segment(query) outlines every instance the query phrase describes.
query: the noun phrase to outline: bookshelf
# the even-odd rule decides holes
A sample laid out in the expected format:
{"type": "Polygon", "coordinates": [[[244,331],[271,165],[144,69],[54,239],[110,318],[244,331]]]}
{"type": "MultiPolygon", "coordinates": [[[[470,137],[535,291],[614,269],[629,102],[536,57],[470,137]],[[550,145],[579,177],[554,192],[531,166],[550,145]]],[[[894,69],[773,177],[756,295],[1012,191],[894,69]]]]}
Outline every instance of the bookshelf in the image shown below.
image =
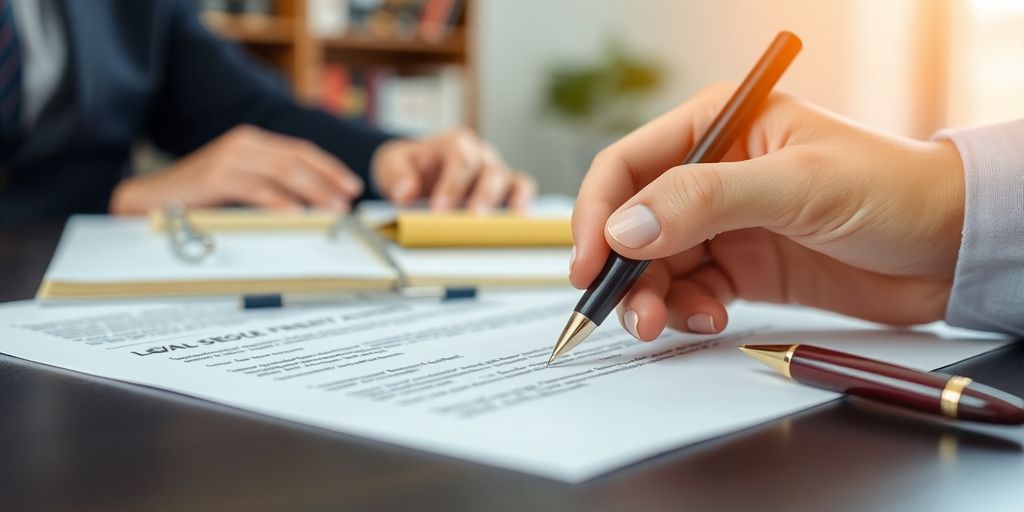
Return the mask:
{"type": "Polygon", "coordinates": [[[211,9],[203,9],[202,21],[214,33],[225,39],[243,44],[251,53],[277,70],[289,81],[297,99],[307,104],[326,105],[330,91],[328,76],[337,66],[350,66],[362,69],[387,69],[390,76],[406,77],[427,74],[442,68],[457,68],[460,103],[459,124],[476,127],[478,123],[475,61],[472,42],[475,28],[474,0],[420,0],[421,5],[447,2],[455,6],[446,35],[428,40],[417,32],[403,37],[380,34],[381,30],[369,30],[349,22],[347,28],[330,31],[319,30],[314,26],[324,3],[343,6],[352,3],[343,1],[293,0],[264,0],[265,9],[256,13],[211,9]]]}

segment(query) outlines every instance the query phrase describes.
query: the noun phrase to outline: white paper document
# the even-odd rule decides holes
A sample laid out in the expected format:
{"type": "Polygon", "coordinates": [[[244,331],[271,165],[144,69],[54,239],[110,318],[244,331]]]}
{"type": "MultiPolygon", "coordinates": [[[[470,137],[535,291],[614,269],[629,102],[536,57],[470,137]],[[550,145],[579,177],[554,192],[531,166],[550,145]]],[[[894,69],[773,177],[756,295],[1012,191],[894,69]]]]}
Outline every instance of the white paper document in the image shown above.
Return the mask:
{"type": "Polygon", "coordinates": [[[102,215],[75,215],[69,220],[46,277],[50,280],[73,283],[88,282],[176,281],[248,279],[268,278],[291,279],[335,277],[353,279],[392,279],[395,273],[374,257],[372,252],[354,236],[329,238],[323,232],[303,230],[261,231],[228,231],[215,233],[216,248],[212,256],[199,264],[190,264],[176,257],[166,233],[152,230],[145,218],[124,218],[102,215]]]}
{"type": "Polygon", "coordinates": [[[554,341],[579,295],[575,292],[514,292],[483,295],[479,300],[447,303],[393,302],[353,307],[242,312],[229,303],[52,308],[24,302],[0,307],[0,351],[14,356],[99,376],[158,387],[264,414],[392,443],[573,482],[582,481],[672,449],[744,428],[833,399],[838,395],[789,382],[735,348],[742,343],[804,343],[830,347],[923,369],[933,369],[1006,344],[1005,339],[936,326],[921,330],[891,330],[829,314],[794,308],[740,304],[730,308],[731,324],[722,336],[698,336],[668,332],[652,343],[638,343],[611,317],[591,338],[553,366],[545,366],[554,341]]]}
{"type": "MultiPolygon", "coordinates": [[[[44,279],[62,292],[48,291],[39,295],[46,299],[90,298],[103,297],[192,296],[215,293],[236,295],[254,290],[262,294],[275,287],[274,281],[300,281],[285,292],[319,292],[326,281],[340,281],[332,287],[385,288],[398,274],[383,261],[355,234],[345,229],[332,238],[317,230],[219,231],[213,234],[215,249],[211,255],[198,264],[186,262],[175,256],[167,233],[152,230],[144,218],[124,218],[102,215],[75,215],[69,221],[44,279]],[[146,283],[164,285],[160,292],[153,292],[153,286],[137,286],[127,291],[115,285],[146,283]],[[77,291],[67,291],[67,286],[77,286],[77,291]]],[[[389,250],[403,272],[413,284],[559,284],[565,283],[569,248],[407,249],[388,243],[389,250]]]]}

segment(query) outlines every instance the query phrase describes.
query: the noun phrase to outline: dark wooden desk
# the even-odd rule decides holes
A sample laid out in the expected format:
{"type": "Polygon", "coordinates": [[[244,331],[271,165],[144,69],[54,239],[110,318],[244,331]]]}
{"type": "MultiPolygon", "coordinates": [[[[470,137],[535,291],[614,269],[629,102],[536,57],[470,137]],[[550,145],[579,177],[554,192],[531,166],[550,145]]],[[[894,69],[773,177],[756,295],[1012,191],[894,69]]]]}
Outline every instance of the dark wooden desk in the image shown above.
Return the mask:
{"type": "MultiPolygon", "coordinates": [[[[861,402],[837,401],[785,419],[678,450],[581,485],[571,485],[262,417],[170,393],[93,378],[0,356],[0,510],[158,511],[167,510],[487,510],[805,510],[931,510],[952,509],[1019,510],[1024,497],[1024,428],[983,428],[954,425],[861,402]]],[[[58,223],[0,233],[0,301],[32,297],[61,230],[58,223]]],[[[955,365],[955,370],[1015,393],[1024,395],[1024,345],[1017,345],[955,365]]]]}

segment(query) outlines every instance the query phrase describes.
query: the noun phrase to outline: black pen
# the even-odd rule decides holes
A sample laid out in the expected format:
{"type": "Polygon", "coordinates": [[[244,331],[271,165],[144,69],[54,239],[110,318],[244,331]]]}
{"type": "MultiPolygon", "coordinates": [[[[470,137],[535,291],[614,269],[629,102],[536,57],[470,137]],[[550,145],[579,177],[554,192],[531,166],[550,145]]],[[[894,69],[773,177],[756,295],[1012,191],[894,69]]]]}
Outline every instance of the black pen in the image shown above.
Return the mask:
{"type": "MultiPolygon", "coordinates": [[[[751,120],[770,93],[775,84],[801,49],[802,43],[793,33],[780,32],[719,113],[702,137],[685,158],[684,164],[719,162],[751,120]]],[[[612,251],[602,270],[583,295],[562,332],[549,359],[549,364],[587,338],[623,298],[646,268],[650,261],[628,259],[612,251]]]]}

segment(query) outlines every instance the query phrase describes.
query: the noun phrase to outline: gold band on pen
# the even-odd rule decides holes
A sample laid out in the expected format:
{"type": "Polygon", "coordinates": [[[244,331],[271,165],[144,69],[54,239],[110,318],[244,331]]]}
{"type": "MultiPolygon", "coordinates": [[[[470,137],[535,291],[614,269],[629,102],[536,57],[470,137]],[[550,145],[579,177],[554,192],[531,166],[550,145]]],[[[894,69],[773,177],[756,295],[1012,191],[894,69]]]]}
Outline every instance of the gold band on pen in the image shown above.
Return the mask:
{"type": "Polygon", "coordinates": [[[784,356],[783,361],[784,363],[783,368],[783,372],[786,377],[791,379],[792,377],[790,370],[791,363],[794,354],[796,350],[799,346],[799,344],[792,344],[787,350],[784,356]]]}
{"type": "Polygon", "coordinates": [[[947,382],[940,395],[940,410],[942,415],[950,419],[957,419],[959,402],[964,388],[972,382],[971,378],[960,376],[953,376],[947,382]]]}

